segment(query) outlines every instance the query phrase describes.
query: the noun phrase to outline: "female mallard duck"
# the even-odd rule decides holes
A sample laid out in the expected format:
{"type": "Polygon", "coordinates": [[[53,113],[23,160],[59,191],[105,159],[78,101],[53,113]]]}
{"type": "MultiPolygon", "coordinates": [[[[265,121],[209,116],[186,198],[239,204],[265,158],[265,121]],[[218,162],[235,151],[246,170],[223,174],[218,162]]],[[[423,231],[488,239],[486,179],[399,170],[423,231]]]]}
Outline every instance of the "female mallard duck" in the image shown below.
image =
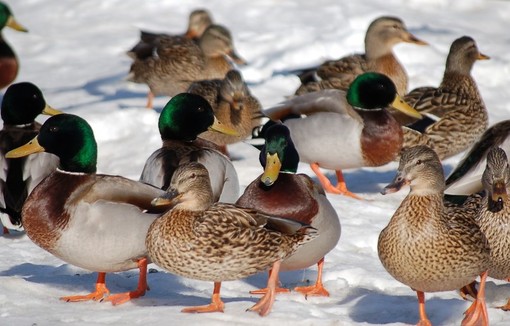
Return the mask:
{"type": "Polygon", "coordinates": [[[326,197],[323,189],[312,181],[306,174],[296,174],[299,161],[299,156],[294,146],[287,127],[280,124],[275,124],[268,129],[265,135],[265,144],[261,151],[259,159],[261,164],[264,168],[264,173],[250,184],[239,199],[236,204],[245,207],[257,209],[263,213],[278,216],[310,225],[318,230],[318,236],[312,241],[302,246],[293,254],[282,262],[280,270],[294,270],[306,268],[314,264],[318,263],[318,275],[315,285],[295,288],[295,290],[306,295],[315,295],[330,296],[322,283],[322,273],[324,262],[324,256],[336,246],[340,237],[341,229],[338,215],[326,197]]]}
{"type": "Polygon", "coordinates": [[[211,105],[215,115],[221,123],[238,132],[238,137],[208,131],[200,135],[201,138],[208,140],[220,146],[225,154],[227,153],[226,145],[235,143],[243,140],[250,136],[253,129],[259,125],[263,116],[261,104],[250,92],[242,77],[240,72],[236,70],[230,70],[225,76],[223,80],[218,79],[197,81],[191,84],[187,92],[203,96],[211,105]]]}
{"type": "Polygon", "coordinates": [[[66,301],[107,300],[117,305],[145,294],[146,287],[147,254],[145,244],[145,236],[150,225],[160,214],[151,205],[152,198],[164,195],[164,191],[149,185],[117,176],[96,174],[97,147],[91,127],[82,118],[68,114],[60,114],[50,118],[42,125],[39,135],[25,145],[7,153],[8,158],[20,157],[43,151],[57,155],[60,160],[59,168],[48,176],[34,189],[25,202],[22,212],[22,221],[27,235],[34,243],[62,260],[82,268],[99,272],[95,292],[85,295],[69,296],[60,298],[66,301]],[[111,295],[105,284],[105,274],[137,268],[141,271],[138,286],[135,291],[111,295]]]}
{"type": "MultiPolygon", "coordinates": [[[[230,58],[239,65],[246,62],[235,53],[231,34],[225,27],[218,25],[211,25],[205,31],[197,43],[184,37],[167,37],[161,38],[155,51],[145,58],[138,58],[134,60],[127,80],[138,83],[144,83],[148,85],[152,94],[173,96],[179,93],[186,91],[193,81],[206,79],[223,78],[228,71],[233,68],[230,58]]],[[[148,106],[152,107],[152,101],[150,97],[148,106]]]]}
{"type": "MultiPolygon", "coordinates": [[[[305,80],[296,92],[296,96],[306,93],[328,88],[342,89],[346,90],[355,78],[359,75],[365,72],[378,72],[386,75],[393,81],[397,88],[398,94],[402,96],[407,93],[408,78],[405,70],[393,53],[392,48],[397,44],[403,42],[412,43],[420,45],[427,45],[427,43],[418,39],[408,31],[403,21],[396,17],[383,16],[378,18],[371,23],[366,33],[365,40],[365,54],[358,54],[347,56],[337,60],[327,61],[316,68],[315,74],[322,80],[318,81],[308,81],[302,76],[301,78],[305,80]]],[[[312,73],[307,72],[308,76],[312,73]]]]}
{"type": "MultiPolygon", "coordinates": [[[[471,75],[471,71],[475,61],[489,59],[489,57],[479,52],[475,42],[472,38],[465,36],[453,41],[446,62],[446,67],[442,81],[438,88],[430,87],[423,87],[413,90],[403,99],[420,112],[436,115],[440,119],[436,121],[427,117],[409,126],[422,134],[404,129],[404,148],[424,143],[422,137],[431,141],[426,144],[432,143],[432,147],[438,154],[441,160],[460,153],[473,144],[488,127],[488,113],[475,81],[471,75]]],[[[396,117],[403,123],[410,122],[409,118],[396,117]]]]}
{"type": "Polygon", "coordinates": [[[476,212],[460,207],[445,207],[443,196],[445,186],[442,166],[436,153],[427,146],[418,146],[404,149],[400,158],[400,164],[395,179],[383,189],[383,194],[396,192],[404,185],[410,185],[411,190],[394,214],[386,228],[380,234],[378,244],[379,257],[385,269],[397,280],[407,285],[417,292],[419,302],[420,320],[419,325],[431,325],[425,313],[424,292],[431,292],[456,290],[472,282],[477,276],[481,274],[481,284],[476,300],[466,312],[462,325],[488,325],[488,319],[484,296],[485,282],[490,261],[490,251],[487,240],[475,221],[476,212]]]}
{"type": "Polygon", "coordinates": [[[3,96],[1,108],[1,117],[3,121],[3,127],[0,131],[0,177],[0,219],[4,227],[4,234],[10,229],[22,230],[21,217],[21,209],[28,195],[40,181],[56,169],[58,165],[58,158],[51,154],[45,154],[20,158],[5,158],[6,152],[23,145],[36,136],[40,128],[40,124],[33,120],[40,114],[54,115],[61,113],[47,105],[40,89],[32,83],[24,82],[10,85],[3,96]]]}
{"type": "Polygon", "coordinates": [[[401,148],[403,139],[402,128],[384,107],[390,105],[408,114],[421,117],[419,113],[404,102],[397,93],[394,83],[387,76],[377,73],[366,73],[357,77],[352,83],[347,93],[341,90],[324,90],[298,96],[284,102],[278,106],[264,111],[267,116],[274,120],[282,119],[291,114],[297,115],[301,118],[290,118],[283,122],[290,130],[291,137],[299,154],[301,161],[309,163],[326,191],[351,196],[357,198],[354,194],[347,190],[341,169],[356,168],[368,166],[379,166],[394,160],[401,148]],[[319,167],[336,170],[338,186],[332,186],[329,180],[320,171],[319,167]]]}
{"type": "Polygon", "coordinates": [[[237,135],[236,131],[222,125],[214,115],[211,107],[205,99],[198,95],[186,93],[182,93],[173,97],[162,110],[159,119],[159,131],[164,144],[147,159],[141,175],[140,181],[153,185],[162,189],[167,189],[175,169],[180,165],[192,161],[202,163],[208,170],[213,191],[213,200],[232,203],[239,197],[239,183],[236,171],[232,163],[227,157],[216,150],[217,146],[196,136],[207,130],[237,135]]]}
{"type": "Polygon", "coordinates": [[[221,282],[240,279],[267,269],[272,266],[274,273],[268,282],[268,291],[260,301],[250,309],[266,316],[270,311],[275,297],[276,278],[281,260],[289,256],[305,243],[314,239],[316,234],[313,228],[294,221],[266,215],[256,210],[223,203],[212,203],[212,193],[207,170],[200,163],[192,162],[178,168],[174,174],[167,197],[156,198],[153,204],[173,205],[172,209],[154,221],[147,234],[146,243],[151,259],[159,266],[175,274],[195,279],[215,282],[211,305],[185,308],[182,312],[206,312],[223,311],[224,304],[220,297],[221,282]]]}
{"type": "Polygon", "coordinates": [[[17,75],[19,67],[18,60],[14,52],[7,42],[4,39],[1,33],[1,30],[6,26],[21,32],[28,32],[28,30],[22,26],[15,20],[9,7],[4,2],[0,2],[0,89],[10,85],[15,79],[17,75]]]}

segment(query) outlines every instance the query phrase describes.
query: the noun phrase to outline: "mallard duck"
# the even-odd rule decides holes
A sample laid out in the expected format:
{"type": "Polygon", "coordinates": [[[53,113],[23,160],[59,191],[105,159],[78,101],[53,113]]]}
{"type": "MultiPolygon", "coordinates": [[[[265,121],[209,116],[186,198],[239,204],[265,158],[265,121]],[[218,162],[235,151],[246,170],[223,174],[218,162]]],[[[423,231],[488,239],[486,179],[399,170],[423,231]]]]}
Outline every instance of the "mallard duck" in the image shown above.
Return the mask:
{"type": "Polygon", "coordinates": [[[481,284],[476,300],[466,312],[462,325],[489,325],[485,301],[485,282],[490,261],[490,249],[487,240],[475,221],[476,212],[459,207],[445,207],[443,196],[445,186],[442,165],[436,153],[427,146],[415,146],[403,150],[396,176],[392,182],[383,189],[383,194],[397,192],[403,185],[410,185],[410,191],[379,236],[378,253],[383,266],[395,279],[410,287],[418,293],[420,317],[419,325],[431,325],[425,313],[424,292],[431,292],[456,290],[470,283],[480,274],[481,284]]]}
{"type": "Polygon", "coordinates": [[[193,82],[186,92],[203,96],[211,105],[215,115],[221,123],[236,131],[239,135],[236,137],[215,132],[207,131],[199,136],[219,145],[224,153],[227,154],[226,145],[235,143],[243,140],[250,136],[253,129],[259,125],[263,116],[261,104],[250,92],[242,77],[241,73],[236,70],[230,70],[223,79],[204,80],[193,82]]]}
{"type": "MultiPolygon", "coordinates": [[[[397,44],[403,42],[412,43],[420,45],[427,45],[427,43],[417,38],[408,31],[403,21],[396,17],[383,16],[376,19],[370,24],[367,30],[365,38],[365,53],[352,55],[335,60],[327,61],[316,68],[315,73],[321,80],[315,81],[311,80],[305,76],[301,76],[303,83],[296,92],[296,96],[306,93],[328,88],[342,89],[346,90],[355,78],[359,75],[365,72],[378,72],[386,75],[392,79],[396,86],[399,95],[404,96],[407,92],[408,77],[405,70],[393,53],[392,48],[397,44]]],[[[309,70],[306,75],[311,75],[309,70]]]]}
{"type": "Polygon", "coordinates": [[[316,283],[312,286],[294,288],[295,290],[306,295],[330,296],[322,283],[322,274],[324,262],[324,256],[336,246],[340,237],[341,229],[338,215],[326,197],[323,188],[313,182],[311,178],[304,174],[297,174],[299,156],[294,146],[287,127],[280,124],[275,124],[266,131],[265,138],[265,144],[260,154],[259,160],[264,169],[264,173],[250,184],[239,199],[236,204],[244,207],[253,208],[270,215],[274,215],[308,224],[317,229],[318,237],[312,241],[302,246],[292,255],[284,260],[281,265],[280,270],[294,270],[306,268],[314,264],[318,263],[318,274],[316,283]]]}
{"type": "Polygon", "coordinates": [[[4,3],[0,1],[0,89],[10,85],[15,79],[18,73],[19,65],[17,57],[12,49],[2,36],[1,31],[6,26],[21,32],[28,32],[28,30],[17,22],[14,18],[10,8],[4,3]]]}
{"type": "MultiPolygon", "coordinates": [[[[435,120],[428,117],[409,125],[412,129],[419,131],[425,139],[430,139],[432,147],[438,154],[441,160],[460,153],[474,143],[488,127],[488,113],[475,81],[471,75],[471,70],[476,60],[488,60],[489,57],[479,52],[475,42],[471,37],[463,36],[452,43],[446,62],[446,67],[442,81],[439,87],[423,87],[415,89],[405,96],[404,100],[421,113],[435,115],[435,120]]],[[[425,143],[415,132],[404,130],[404,148],[425,143]]],[[[407,125],[412,120],[398,113],[397,120],[407,125]]]]}
{"type": "Polygon", "coordinates": [[[417,117],[422,116],[404,102],[397,93],[394,83],[385,75],[371,72],[360,75],[353,81],[347,92],[340,90],[324,90],[298,96],[284,102],[277,106],[264,111],[267,116],[274,120],[283,119],[290,114],[297,115],[301,118],[290,118],[283,121],[290,131],[291,137],[302,161],[310,164],[324,189],[329,192],[351,196],[357,198],[354,194],[347,190],[341,170],[349,168],[357,168],[367,166],[379,166],[394,160],[401,148],[403,139],[401,127],[385,108],[390,104],[397,109],[417,117]],[[319,167],[336,170],[338,182],[337,186],[333,186],[327,178],[320,171],[319,167]]]}
{"type": "Polygon", "coordinates": [[[159,119],[159,130],[164,145],[149,156],[146,162],[139,180],[163,189],[167,189],[175,169],[180,165],[192,161],[202,163],[208,169],[213,191],[213,200],[232,203],[236,201],[239,195],[239,183],[236,171],[230,160],[218,151],[216,145],[196,137],[201,133],[207,130],[212,130],[229,134],[237,135],[236,131],[229,128],[220,123],[214,115],[211,107],[205,99],[198,95],[186,93],[182,93],[173,97],[162,110],[159,119]]]}
{"type": "Polygon", "coordinates": [[[3,121],[3,127],[0,131],[0,177],[0,219],[4,227],[4,233],[8,233],[8,229],[22,230],[21,217],[21,209],[28,195],[40,181],[57,168],[58,164],[58,158],[51,154],[45,154],[23,158],[5,158],[5,153],[24,144],[37,135],[41,125],[33,120],[40,114],[55,115],[61,112],[50,107],[46,102],[40,89],[32,83],[23,82],[10,85],[3,96],[1,108],[1,117],[3,121]]]}
{"type": "Polygon", "coordinates": [[[274,274],[268,282],[268,290],[264,297],[250,309],[264,316],[269,313],[274,302],[276,281],[281,260],[289,256],[305,243],[314,239],[316,234],[313,228],[291,220],[269,216],[254,209],[244,208],[231,204],[221,203],[213,204],[212,193],[207,170],[204,166],[196,162],[191,162],[179,167],[173,175],[168,196],[154,199],[153,205],[170,205],[174,207],[152,223],[147,235],[146,246],[154,263],[174,274],[195,279],[215,282],[211,305],[185,308],[182,312],[206,312],[223,311],[224,305],[220,297],[221,282],[240,279],[265,270],[272,266],[274,274]]]}
{"type": "MultiPolygon", "coordinates": [[[[233,68],[230,59],[239,64],[245,64],[245,61],[235,52],[231,34],[226,27],[213,24],[207,28],[197,43],[184,37],[169,37],[161,38],[154,52],[148,57],[135,59],[131,67],[127,80],[138,83],[143,83],[148,85],[153,95],[162,95],[173,96],[179,93],[186,91],[193,81],[206,79],[223,78],[227,72],[233,68]]],[[[152,107],[152,98],[147,105],[152,107]]]]}
{"type": "Polygon", "coordinates": [[[60,160],[59,168],[44,179],[27,198],[22,211],[22,221],[27,235],[34,243],[55,256],[73,265],[99,273],[95,291],[86,295],[67,296],[60,299],[68,302],[94,300],[104,300],[117,305],[145,294],[146,289],[147,253],[145,245],[145,236],[150,225],[163,211],[151,206],[152,198],[164,195],[164,191],[152,186],[118,176],[96,174],[97,146],[92,129],[86,121],[77,116],[69,114],[60,114],[49,118],[41,127],[40,132],[36,137],[25,145],[6,153],[7,158],[16,158],[44,151],[58,156],[60,160]],[[139,267],[140,273],[139,283],[135,291],[111,295],[105,283],[106,273],[128,270],[139,267]]]}

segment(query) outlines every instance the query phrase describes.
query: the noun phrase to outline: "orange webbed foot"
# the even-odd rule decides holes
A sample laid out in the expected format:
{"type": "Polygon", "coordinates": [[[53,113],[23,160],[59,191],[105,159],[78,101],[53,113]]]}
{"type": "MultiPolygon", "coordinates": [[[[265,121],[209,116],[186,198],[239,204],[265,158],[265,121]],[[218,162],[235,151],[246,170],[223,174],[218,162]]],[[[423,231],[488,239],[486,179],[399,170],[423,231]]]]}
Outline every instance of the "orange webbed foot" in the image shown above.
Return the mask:
{"type": "Polygon", "coordinates": [[[485,299],[485,285],[488,272],[481,273],[480,279],[481,277],[480,286],[477,295],[476,299],[466,311],[465,316],[461,324],[463,326],[485,326],[489,325],[489,321],[487,309],[485,299]]]}
{"type": "Polygon", "coordinates": [[[431,321],[427,319],[423,319],[419,321],[416,326],[432,326],[431,322],[429,322],[431,321]]]}
{"type": "Polygon", "coordinates": [[[112,305],[119,305],[127,302],[131,300],[132,299],[138,298],[145,295],[146,291],[137,289],[137,290],[129,292],[121,293],[119,293],[107,296],[104,300],[104,301],[108,301],[112,303],[112,305]]]}
{"type": "Polygon", "coordinates": [[[306,296],[318,296],[329,297],[329,293],[324,287],[322,284],[314,284],[316,285],[299,287],[294,288],[294,290],[301,293],[306,296]]]}
{"type": "Polygon", "coordinates": [[[224,304],[221,299],[220,294],[221,282],[214,282],[214,288],[212,297],[210,305],[198,306],[188,307],[181,310],[181,312],[188,313],[199,313],[220,312],[224,312],[224,304]]]}
{"type": "Polygon", "coordinates": [[[499,309],[501,309],[505,311],[509,311],[510,309],[510,299],[508,299],[507,303],[505,305],[497,307],[499,309]]]}
{"type": "Polygon", "coordinates": [[[105,284],[97,284],[96,287],[96,291],[86,295],[82,295],[68,296],[62,297],[59,299],[68,302],[73,302],[88,301],[92,300],[95,301],[99,301],[103,299],[107,296],[109,295],[110,291],[106,288],[105,284]]]}
{"type": "Polygon", "coordinates": [[[264,295],[255,305],[248,309],[249,311],[253,311],[258,312],[260,316],[266,316],[270,312],[275,299],[275,291],[269,290],[264,295]]]}

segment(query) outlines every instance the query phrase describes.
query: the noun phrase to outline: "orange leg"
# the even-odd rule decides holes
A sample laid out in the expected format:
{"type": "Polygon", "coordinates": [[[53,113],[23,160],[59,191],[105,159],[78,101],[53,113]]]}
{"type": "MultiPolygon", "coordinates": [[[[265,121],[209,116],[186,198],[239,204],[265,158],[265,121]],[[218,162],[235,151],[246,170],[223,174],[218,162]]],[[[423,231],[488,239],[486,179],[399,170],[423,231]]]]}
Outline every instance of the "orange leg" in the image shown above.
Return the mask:
{"type": "Polygon", "coordinates": [[[140,275],[139,276],[139,280],[137,288],[135,291],[128,292],[115,294],[109,296],[104,299],[106,301],[110,301],[113,305],[117,305],[122,304],[132,299],[144,296],[147,290],[147,267],[148,263],[146,258],[143,258],[138,261],[138,266],[140,275]]]}
{"type": "MultiPolygon", "coordinates": [[[[282,288],[278,286],[279,283],[278,276],[277,274],[277,285],[275,289],[275,293],[289,293],[290,291],[290,290],[286,288],[282,288]]],[[[250,294],[266,294],[269,290],[267,287],[266,288],[250,291],[250,294]]],[[[269,273],[269,278],[270,278],[274,270],[270,269],[268,275],[269,273]]]]}
{"type": "Polygon", "coordinates": [[[220,294],[221,282],[214,282],[214,288],[212,297],[210,305],[200,306],[188,307],[181,310],[181,312],[190,313],[195,313],[218,312],[223,312],[224,310],[224,304],[220,298],[220,294]]]}
{"type": "Polygon", "coordinates": [[[464,312],[465,316],[460,326],[479,326],[477,325],[485,326],[489,325],[488,313],[487,311],[485,299],[485,285],[488,272],[486,271],[480,275],[481,280],[478,292],[476,299],[469,308],[464,312]]]}
{"type": "Polygon", "coordinates": [[[424,292],[420,291],[416,291],[417,293],[419,305],[419,309],[420,319],[417,325],[418,326],[432,326],[431,322],[430,321],[426,315],[425,308],[425,297],[424,292]]]}
{"type": "Polygon", "coordinates": [[[499,309],[501,309],[505,311],[509,311],[510,309],[510,297],[507,301],[507,303],[505,305],[497,307],[499,309]]]}
{"type": "Polygon", "coordinates": [[[313,296],[324,296],[329,297],[329,293],[324,287],[322,281],[322,274],[324,262],[324,258],[322,258],[318,263],[318,272],[317,279],[315,285],[311,286],[301,287],[297,287],[293,290],[300,292],[306,296],[310,295],[313,296]]]}
{"type": "Polygon", "coordinates": [[[154,94],[153,92],[149,90],[147,97],[147,102],[146,107],[147,109],[151,109],[153,108],[154,94]]]}
{"type": "Polygon", "coordinates": [[[341,170],[335,171],[337,176],[338,184],[335,186],[333,186],[327,177],[321,172],[318,164],[315,163],[310,164],[311,168],[318,178],[325,191],[331,193],[344,195],[350,197],[357,199],[361,199],[361,198],[348,190],[345,183],[341,170]]]}
{"type": "Polygon", "coordinates": [[[91,300],[98,301],[103,299],[107,295],[110,293],[105,284],[105,277],[106,273],[99,272],[96,284],[96,291],[87,295],[81,295],[61,297],[60,300],[68,302],[88,301],[91,300]]]}
{"type": "Polygon", "coordinates": [[[247,310],[253,311],[257,311],[260,316],[266,316],[270,312],[275,299],[276,289],[276,284],[278,279],[278,275],[281,261],[276,261],[273,265],[271,276],[269,277],[267,287],[268,291],[264,295],[255,305],[247,310]]]}

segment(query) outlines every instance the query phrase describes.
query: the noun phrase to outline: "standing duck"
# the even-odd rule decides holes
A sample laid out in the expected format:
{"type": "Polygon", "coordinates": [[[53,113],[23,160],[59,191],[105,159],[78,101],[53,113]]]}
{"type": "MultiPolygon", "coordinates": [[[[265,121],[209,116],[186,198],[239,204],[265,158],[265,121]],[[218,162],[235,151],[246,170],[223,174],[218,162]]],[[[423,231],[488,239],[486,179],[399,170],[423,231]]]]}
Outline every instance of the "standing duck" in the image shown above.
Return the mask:
{"type": "MultiPolygon", "coordinates": [[[[300,95],[306,93],[328,88],[342,89],[346,90],[355,78],[359,75],[366,72],[377,72],[387,75],[393,82],[396,85],[398,94],[403,97],[407,92],[408,77],[404,68],[395,56],[392,50],[395,45],[402,42],[412,43],[420,45],[427,45],[427,43],[418,39],[408,31],[403,21],[396,17],[383,16],[376,19],[370,24],[367,30],[365,38],[365,53],[352,55],[335,60],[327,61],[316,68],[315,73],[320,79],[319,81],[314,81],[304,76],[299,77],[305,82],[296,90],[296,95],[300,95]]],[[[305,74],[311,75],[310,70],[305,74]]]]}
{"type": "Polygon", "coordinates": [[[4,233],[8,233],[8,229],[22,230],[21,215],[21,209],[28,195],[40,181],[56,169],[58,165],[58,158],[51,154],[34,155],[22,158],[6,158],[5,153],[26,143],[37,135],[41,125],[34,119],[40,114],[54,115],[62,113],[47,105],[41,90],[33,84],[28,82],[23,82],[10,85],[3,96],[1,108],[1,117],[3,121],[3,126],[0,132],[0,185],[0,219],[4,227],[4,233]]]}
{"type": "Polygon", "coordinates": [[[66,262],[85,269],[98,272],[95,292],[85,295],[67,296],[60,299],[68,302],[94,300],[103,300],[118,304],[144,295],[146,290],[147,253],[145,245],[145,237],[150,224],[163,212],[150,206],[152,199],[163,195],[164,191],[149,185],[117,176],[96,174],[97,145],[91,128],[86,121],[77,116],[69,114],[59,114],[48,119],[41,127],[39,135],[25,145],[7,153],[6,157],[14,158],[44,151],[54,154],[60,158],[59,168],[44,179],[32,192],[27,199],[22,211],[22,221],[27,235],[37,245],[66,262]],[[105,273],[129,270],[138,267],[140,271],[139,283],[135,291],[111,295],[105,283],[105,273]]]}
{"type": "Polygon", "coordinates": [[[178,168],[173,176],[168,196],[154,199],[153,205],[170,205],[174,207],[152,224],[147,234],[146,245],[154,263],[174,274],[195,279],[214,282],[214,291],[210,305],[184,308],[182,312],[223,312],[224,304],[220,297],[221,282],[240,279],[265,270],[272,266],[274,273],[268,282],[268,290],[262,299],[248,310],[256,311],[263,316],[269,313],[275,298],[276,278],[281,261],[297,250],[300,246],[313,239],[316,234],[313,229],[300,223],[267,215],[255,210],[224,203],[212,203],[212,193],[207,170],[200,163],[192,162],[178,168]]]}
{"type": "Polygon", "coordinates": [[[250,136],[253,129],[259,125],[263,116],[261,104],[250,92],[242,77],[241,73],[236,70],[230,70],[222,80],[218,79],[197,81],[191,84],[187,92],[203,96],[211,105],[215,115],[221,123],[238,132],[238,137],[208,131],[200,135],[201,138],[208,140],[220,146],[226,155],[227,151],[226,145],[235,143],[243,140],[250,136]]]}
{"type": "Polygon", "coordinates": [[[18,73],[19,67],[19,62],[14,52],[7,42],[4,39],[1,30],[6,26],[21,32],[28,32],[28,30],[21,25],[15,20],[9,7],[4,3],[0,1],[0,89],[10,85],[15,79],[18,73]]]}
{"type": "Polygon", "coordinates": [[[385,75],[371,72],[362,74],[355,79],[347,91],[329,89],[310,93],[295,97],[263,112],[273,120],[281,120],[289,128],[291,137],[302,161],[310,164],[312,169],[317,176],[325,191],[359,198],[347,189],[341,169],[380,166],[392,161],[396,158],[401,148],[403,140],[402,128],[385,108],[390,104],[397,109],[419,118],[420,114],[401,99],[393,82],[385,75]],[[338,182],[337,186],[333,186],[325,175],[320,171],[319,167],[336,170],[338,182]],[[298,118],[287,118],[291,115],[300,117],[298,118]]]}
{"type": "MultiPolygon", "coordinates": [[[[418,131],[421,135],[404,128],[404,147],[424,144],[423,137],[430,141],[426,143],[430,145],[438,154],[441,160],[457,154],[468,148],[481,136],[488,126],[488,113],[475,81],[471,75],[472,67],[477,60],[486,60],[490,58],[479,52],[476,43],[471,37],[463,36],[452,43],[446,62],[446,66],[442,82],[437,88],[431,87],[422,87],[414,90],[404,97],[406,101],[422,114],[431,114],[438,117],[437,121],[428,117],[409,125],[409,127],[418,131]]],[[[408,124],[412,120],[397,113],[397,120],[404,124],[408,124]]]]}
{"type": "MultiPolygon", "coordinates": [[[[206,79],[223,78],[227,72],[233,68],[231,60],[239,64],[245,64],[244,60],[238,56],[234,48],[231,32],[225,27],[213,24],[207,28],[200,38],[197,43],[185,37],[167,37],[161,38],[154,52],[148,57],[135,59],[132,65],[127,80],[137,83],[144,83],[149,86],[151,94],[173,96],[187,90],[193,81],[206,79]]],[[[147,105],[152,107],[152,98],[147,105]]]]}
{"type": "Polygon", "coordinates": [[[445,206],[443,199],[445,185],[442,166],[436,153],[427,146],[417,146],[404,149],[401,155],[397,174],[392,183],[384,188],[383,194],[397,192],[403,185],[410,185],[410,192],[396,211],[387,226],[380,234],[378,244],[378,254],[384,268],[397,280],[410,287],[417,292],[419,304],[420,318],[419,325],[431,325],[425,313],[424,292],[431,292],[457,290],[470,283],[479,275],[481,276],[480,290],[475,301],[467,311],[462,325],[488,325],[488,317],[485,302],[485,282],[490,261],[490,250],[487,240],[475,221],[476,212],[462,207],[445,206]]]}
{"type": "Polygon", "coordinates": [[[162,110],[159,119],[159,130],[163,143],[162,147],[149,156],[145,164],[139,181],[150,184],[162,189],[167,189],[174,172],[179,165],[192,161],[202,163],[208,170],[213,192],[213,200],[232,203],[236,201],[239,195],[239,183],[236,171],[230,160],[224,155],[218,151],[216,145],[196,136],[207,130],[237,135],[236,131],[223,125],[215,116],[210,105],[205,99],[198,95],[186,93],[182,93],[173,97],[162,110]]]}
{"type": "Polygon", "coordinates": [[[304,174],[297,174],[299,156],[290,137],[289,129],[281,124],[276,124],[267,129],[265,136],[265,144],[261,151],[259,159],[261,164],[264,168],[264,173],[250,184],[239,199],[236,204],[245,207],[256,209],[266,214],[278,216],[310,225],[316,229],[319,235],[314,240],[302,246],[292,255],[284,260],[281,265],[280,270],[294,270],[306,268],[314,264],[318,264],[318,274],[316,283],[312,286],[294,288],[295,290],[306,295],[330,296],[322,283],[322,274],[324,262],[324,256],[335,247],[339,240],[341,232],[340,222],[336,212],[327,198],[322,187],[314,183],[311,178],[304,174]]]}

